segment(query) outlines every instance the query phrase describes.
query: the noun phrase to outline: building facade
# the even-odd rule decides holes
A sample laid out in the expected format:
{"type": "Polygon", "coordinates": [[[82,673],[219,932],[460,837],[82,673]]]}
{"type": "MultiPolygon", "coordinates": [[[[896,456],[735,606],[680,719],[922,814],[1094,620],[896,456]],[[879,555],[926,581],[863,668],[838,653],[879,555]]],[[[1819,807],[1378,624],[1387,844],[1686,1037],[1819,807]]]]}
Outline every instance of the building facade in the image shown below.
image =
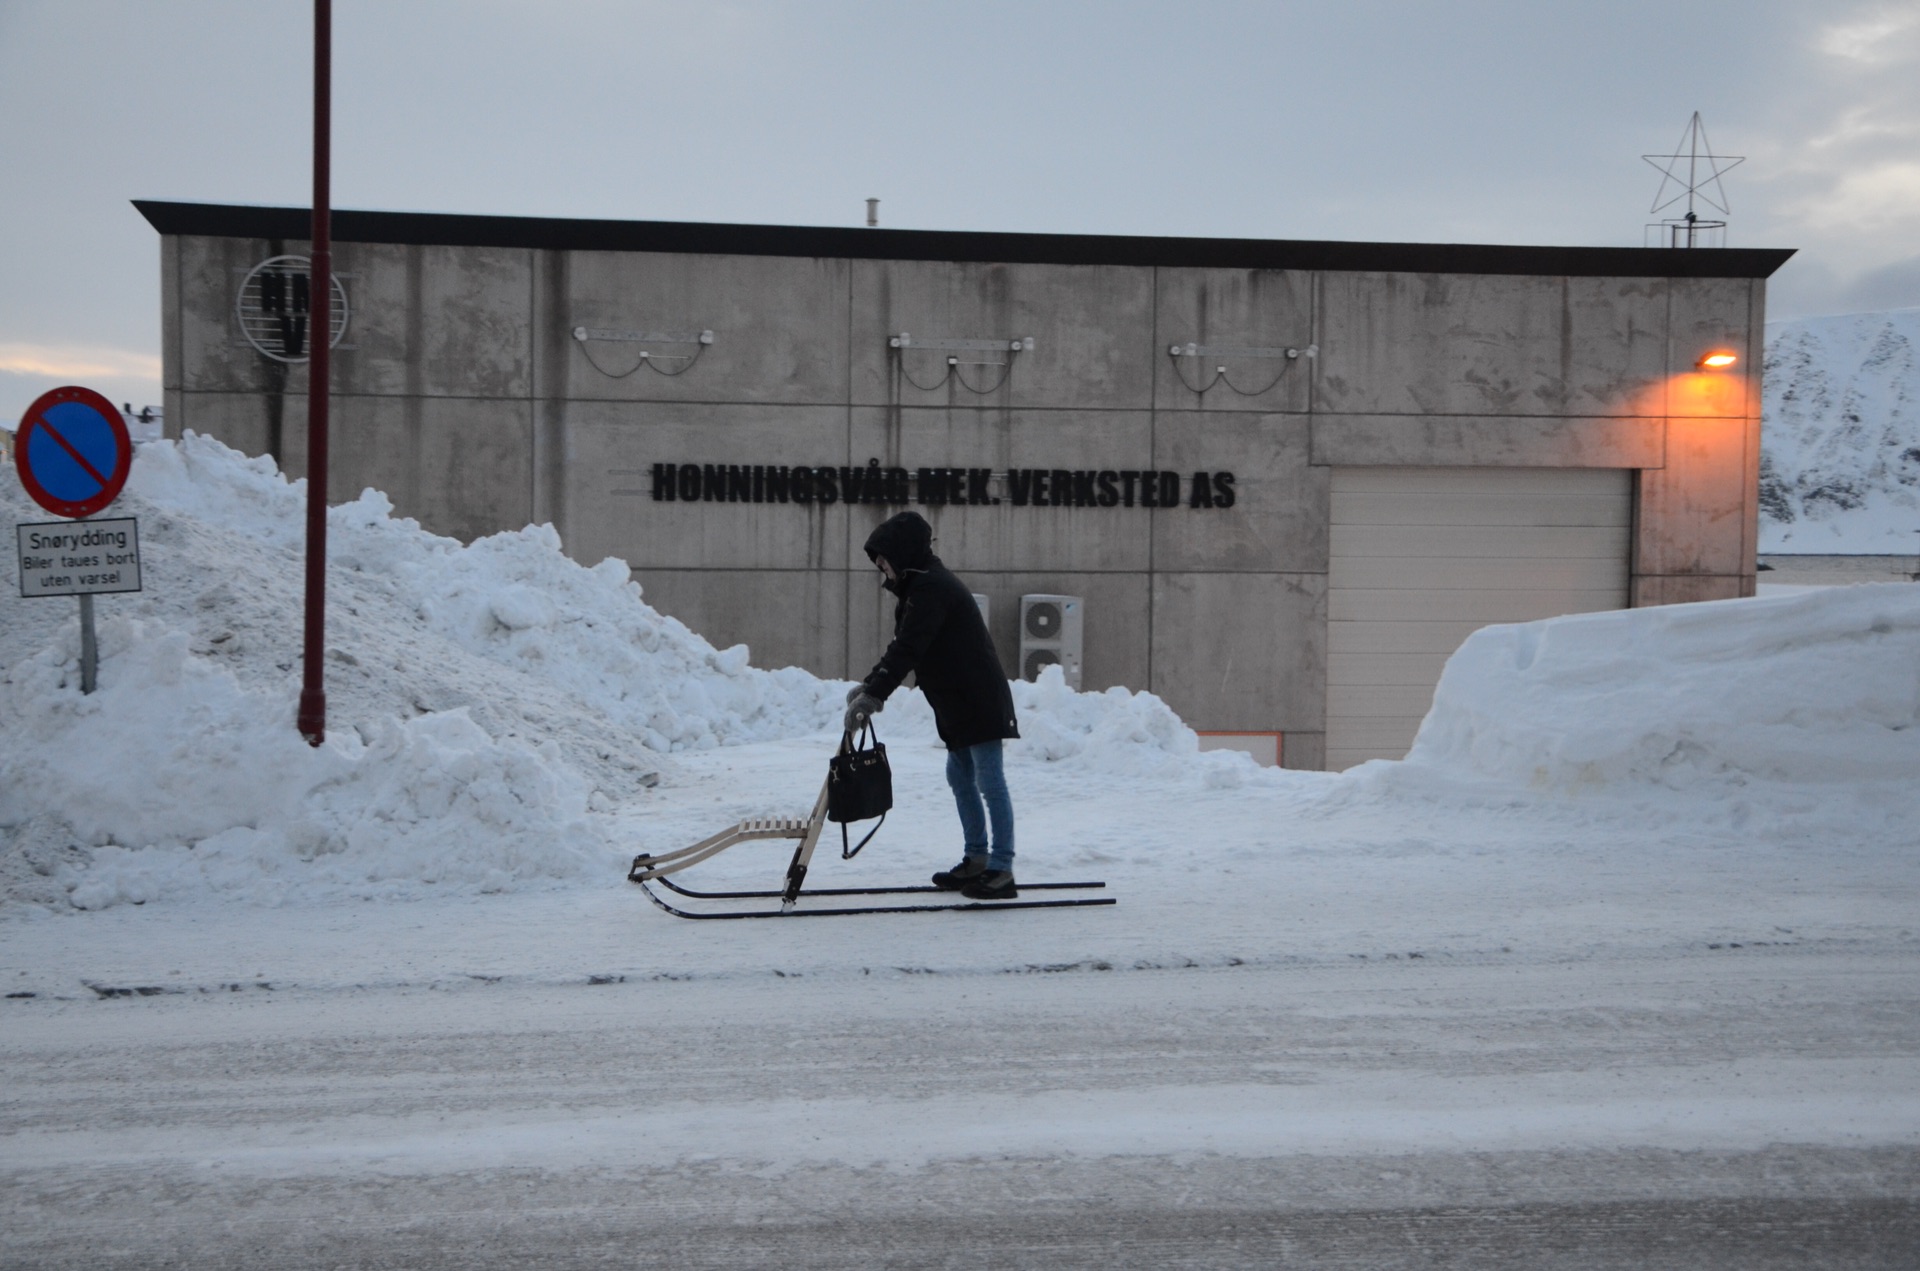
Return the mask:
{"type": "MultiPolygon", "coordinates": [[[[860,544],[883,518],[911,506],[933,522],[940,555],[982,595],[1010,676],[1019,673],[1021,596],[1043,592],[1083,599],[1082,687],[1151,689],[1196,727],[1297,768],[1335,767],[1405,752],[1447,654],[1476,626],[1574,611],[1750,595],[1754,585],[1764,284],[1788,251],[1498,247],[982,234],[337,212],[330,498],[377,486],[429,529],[463,538],[550,521],[576,560],[625,559],[650,602],[722,645],[747,642],[757,663],[857,678],[883,648],[891,614],[860,544]]],[[[304,471],[305,369],[304,211],[140,202],[162,241],[166,428],[202,432],[304,471]]]]}

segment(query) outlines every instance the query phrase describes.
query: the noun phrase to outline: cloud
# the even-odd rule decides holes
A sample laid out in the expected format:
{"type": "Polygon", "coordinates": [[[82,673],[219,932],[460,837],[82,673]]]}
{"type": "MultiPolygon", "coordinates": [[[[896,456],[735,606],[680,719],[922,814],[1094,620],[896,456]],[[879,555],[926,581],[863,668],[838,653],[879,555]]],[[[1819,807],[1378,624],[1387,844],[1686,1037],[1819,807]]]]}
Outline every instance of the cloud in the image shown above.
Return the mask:
{"type": "Polygon", "coordinates": [[[1745,173],[1766,191],[1759,232],[1746,241],[1778,241],[1802,247],[1806,255],[1789,269],[1798,276],[1780,294],[1817,311],[1854,307],[1869,299],[1888,305],[1920,305],[1920,282],[1905,261],[1920,233],[1920,0],[1845,6],[1837,17],[1804,27],[1797,74],[1782,82],[1777,127],[1756,145],[1745,173]]]}
{"type": "Polygon", "coordinates": [[[121,349],[91,346],[0,343],[0,373],[64,378],[105,377],[160,380],[163,362],[158,356],[121,349]]]}
{"type": "Polygon", "coordinates": [[[1920,306],[1920,254],[1870,271],[1853,280],[1839,296],[1839,307],[1846,311],[1865,312],[1920,306]]]}
{"type": "Polygon", "coordinates": [[[1869,230],[1920,219],[1920,161],[1908,160],[1883,161],[1866,168],[1844,174],[1833,187],[1832,195],[1844,209],[1848,219],[1869,230]]]}
{"type": "Polygon", "coordinates": [[[1888,109],[1888,103],[1877,103],[1851,107],[1832,123],[1826,132],[1806,138],[1802,143],[1808,151],[1816,153],[1823,151],[1873,145],[1878,142],[1891,140],[1896,142],[1920,136],[1920,120],[1900,111],[1888,109]]]}
{"type": "Polygon", "coordinates": [[[1858,15],[1847,21],[1826,26],[1816,40],[1816,48],[1829,55],[1868,65],[1883,65],[1911,58],[1920,42],[1920,6],[1903,4],[1885,6],[1858,15]]]}

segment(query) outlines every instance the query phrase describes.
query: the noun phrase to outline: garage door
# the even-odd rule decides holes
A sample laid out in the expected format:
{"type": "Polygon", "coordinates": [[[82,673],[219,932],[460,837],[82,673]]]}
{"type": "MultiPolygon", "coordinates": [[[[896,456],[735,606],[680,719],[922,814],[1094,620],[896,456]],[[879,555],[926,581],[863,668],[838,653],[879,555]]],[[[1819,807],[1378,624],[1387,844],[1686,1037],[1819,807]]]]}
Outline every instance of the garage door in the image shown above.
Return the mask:
{"type": "Polygon", "coordinates": [[[1627,606],[1632,473],[1621,470],[1414,468],[1346,468],[1333,470],[1328,643],[1327,768],[1337,771],[1371,758],[1403,758],[1427,710],[1445,661],[1470,632],[1482,626],[1627,606]]]}

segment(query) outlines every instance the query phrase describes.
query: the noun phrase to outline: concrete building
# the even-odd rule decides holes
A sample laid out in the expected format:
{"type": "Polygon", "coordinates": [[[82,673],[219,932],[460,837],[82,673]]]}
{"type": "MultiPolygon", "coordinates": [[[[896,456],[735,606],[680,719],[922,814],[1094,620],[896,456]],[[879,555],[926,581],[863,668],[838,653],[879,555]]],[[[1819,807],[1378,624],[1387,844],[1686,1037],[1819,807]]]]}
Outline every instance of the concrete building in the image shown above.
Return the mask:
{"type": "MultiPolygon", "coordinates": [[[[722,645],[746,641],[757,662],[858,677],[882,649],[891,614],[859,545],[880,519],[911,505],[934,522],[940,554],[983,595],[1010,675],[1019,673],[1021,596],[1045,592],[1084,599],[1083,687],[1150,688],[1197,728],[1296,768],[1336,767],[1405,752],[1447,654],[1476,626],[1582,610],[1750,595],[1754,588],[1764,282],[1789,251],[1506,247],[956,233],[337,212],[332,498],[377,485],[430,529],[464,538],[550,521],[578,560],[626,559],[650,601],[722,645]],[[1723,370],[1700,365],[1716,350],[1737,359],[1723,370]]],[[[303,470],[305,277],[300,262],[307,222],[301,210],[140,202],[162,241],[166,428],[197,430],[303,470]]]]}

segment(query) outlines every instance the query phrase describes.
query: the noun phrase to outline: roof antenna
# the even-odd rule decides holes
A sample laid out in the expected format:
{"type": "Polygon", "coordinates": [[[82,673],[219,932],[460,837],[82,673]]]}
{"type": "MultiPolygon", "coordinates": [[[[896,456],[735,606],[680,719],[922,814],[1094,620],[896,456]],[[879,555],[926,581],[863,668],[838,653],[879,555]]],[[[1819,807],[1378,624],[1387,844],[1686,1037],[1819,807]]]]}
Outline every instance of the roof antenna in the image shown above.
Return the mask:
{"type": "Polygon", "coordinates": [[[1744,161],[1744,156],[1714,156],[1699,112],[1695,111],[1672,155],[1643,155],[1642,159],[1664,173],[1651,210],[1655,214],[1686,199],[1686,215],[1646,226],[1645,245],[1684,248],[1725,245],[1726,220],[1700,219],[1695,205],[1697,199],[1725,216],[1731,211],[1720,177],[1744,161]],[[1676,193],[1667,198],[1668,185],[1676,187],[1676,193]]]}
{"type": "Polygon", "coordinates": [[[866,226],[871,227],[878,227],[878,207],[880,202],[879,198],[868,198],[865,200],[867,209],[866,218],[866,226]]]}

